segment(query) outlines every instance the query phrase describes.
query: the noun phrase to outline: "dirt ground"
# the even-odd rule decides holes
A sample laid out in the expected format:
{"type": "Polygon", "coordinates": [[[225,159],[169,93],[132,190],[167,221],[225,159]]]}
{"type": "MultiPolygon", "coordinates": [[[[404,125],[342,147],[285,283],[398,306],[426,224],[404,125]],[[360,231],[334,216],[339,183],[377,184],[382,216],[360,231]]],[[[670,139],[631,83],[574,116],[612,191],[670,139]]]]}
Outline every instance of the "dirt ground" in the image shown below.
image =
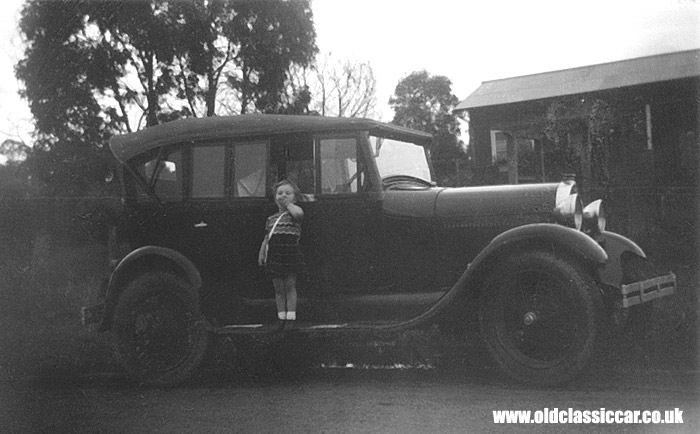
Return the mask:
{"type": "Polygon", "coordinates": [[[558,432],[611,432],[692,433],[700,431],[700,397],[697,373],[663,371],[611,372],[592,373],[565,387],[546,390],[514,384],[494,370],[482,368],[422,369],[373,369],[321,368],[271,373],[261,366],[258,371],[232,377],[213,371],[189,385],[171,389],[143,388],[128,382],[122,376],[110,374],[37,379],[16,383],[0,392],[0,425],[6,433],[370,433],[501,433],[506,427],[493,421],[493,410],[514,410],[572,409],[581,410],[682,410],[682,424],[583,424],[549,426],[517,424],[517,431],[532,432],[554,429],[558,432]]]}

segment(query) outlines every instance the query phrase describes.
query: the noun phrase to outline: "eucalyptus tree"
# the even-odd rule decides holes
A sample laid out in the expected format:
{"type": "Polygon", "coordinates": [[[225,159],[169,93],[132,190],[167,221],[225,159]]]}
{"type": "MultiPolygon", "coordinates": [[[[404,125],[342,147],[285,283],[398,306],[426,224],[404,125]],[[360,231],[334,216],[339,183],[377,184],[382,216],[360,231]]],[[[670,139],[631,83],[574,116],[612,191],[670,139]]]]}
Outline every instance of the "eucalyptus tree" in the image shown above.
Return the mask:
{"type": "Polygon", "coordinates": [[[16,66],[16,76],[25,85],[22,93],[29,103],[36,129],[32,167],[47,186],[78,194],[96,184],[102,184],[111,162],[105,151],[105,143],[114,133],[131,131],[181,117],[242,113],[252,111],[281,112],[305,99],[286,95],[290,67],[311,63],[317,51],[312,13],[307,0],[284,1],[216,0],[169,1],[165,0],[28,0],[23,7],[20,28],[26,43],[25,55],[16,66]]]}

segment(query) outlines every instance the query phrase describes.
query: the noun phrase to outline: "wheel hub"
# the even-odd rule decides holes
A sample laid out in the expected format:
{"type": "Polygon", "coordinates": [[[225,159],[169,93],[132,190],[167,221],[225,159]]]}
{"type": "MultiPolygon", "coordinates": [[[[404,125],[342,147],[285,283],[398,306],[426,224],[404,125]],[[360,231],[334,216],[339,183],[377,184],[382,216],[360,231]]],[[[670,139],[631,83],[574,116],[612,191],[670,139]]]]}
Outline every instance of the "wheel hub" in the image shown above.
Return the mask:
{"type": "Polygon", "coordinates": [[[531,325],[538,320],[537,316],[535,312],[527,312],[523,317],[523,323],[527,326],[531,325]]]}

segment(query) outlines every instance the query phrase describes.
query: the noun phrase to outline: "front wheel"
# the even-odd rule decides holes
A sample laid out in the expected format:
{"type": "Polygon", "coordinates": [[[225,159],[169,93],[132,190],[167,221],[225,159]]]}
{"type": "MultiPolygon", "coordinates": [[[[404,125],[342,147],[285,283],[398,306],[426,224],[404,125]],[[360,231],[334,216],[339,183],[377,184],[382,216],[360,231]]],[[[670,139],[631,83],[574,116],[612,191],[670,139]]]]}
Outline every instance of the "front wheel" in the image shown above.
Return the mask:
{"type": "Polygon", "coordinates": [[[203,360],[210,340],[210,335],[206,322],[199,312],[196,299],[185,283],[172,274],[164,273],[147,273],[133,280],[121,295],[115,309],[113,324],[113,337],[118,357],[131,376],[142,383],[161,385],[173,385],[183,382],[191,376],[203,360]]]}
{"type": "Polygon", "coordinates": [[[550,253],[537,251],[522,253],[505,259],[493,270],[485,285],[480,305],[480,324],[483,337],[491,354],[502,369],[510,376],[519,381],[549,386],[564,383],[576,377],[588,364],[596,351],[600,333],[602,305],[601,295],[591,276],[573,263],[550,253]]]}

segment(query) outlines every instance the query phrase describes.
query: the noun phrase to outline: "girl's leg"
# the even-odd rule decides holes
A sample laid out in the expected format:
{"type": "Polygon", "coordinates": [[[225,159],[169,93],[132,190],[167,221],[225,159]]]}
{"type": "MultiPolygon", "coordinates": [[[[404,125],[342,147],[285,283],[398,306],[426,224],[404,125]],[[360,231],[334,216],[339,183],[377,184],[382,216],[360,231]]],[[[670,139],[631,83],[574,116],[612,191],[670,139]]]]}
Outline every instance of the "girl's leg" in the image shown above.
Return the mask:
{"type": "Polygon", "coordinates": [[[287,298],[285,288],[285,280],[282,278],[273,278],[272,280],[275,291],[275,298],[278,315],[278,319],[282,320],[286,320],[286,310],[287,298]]]}
{"type": "Polygon", "coordinates": [[[286,296],[286,309],[287,313],[286,318],[288,320],[296,320],[297,295],[296,288],[296,274],[292,274],[284,277],[284,285],[286,296]]]}

